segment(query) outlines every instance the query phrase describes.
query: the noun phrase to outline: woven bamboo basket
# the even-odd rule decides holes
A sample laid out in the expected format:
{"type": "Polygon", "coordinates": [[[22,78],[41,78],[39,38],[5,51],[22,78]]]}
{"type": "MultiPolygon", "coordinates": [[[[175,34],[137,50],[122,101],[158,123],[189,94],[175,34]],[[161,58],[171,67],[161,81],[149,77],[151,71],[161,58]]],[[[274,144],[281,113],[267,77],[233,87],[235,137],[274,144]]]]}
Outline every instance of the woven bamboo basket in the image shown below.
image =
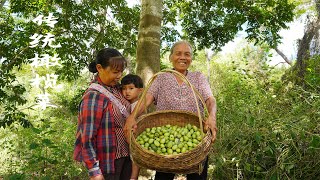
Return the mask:
{"type": "Polygon", "coordinates": [[[197,173],[201,173],[208,154],[211,148],[212,140],[212,136],[211,131],[204,131],[203,126],[203,122],[198,102],[199,98],[206,109],[204,102],[199,94],[189,81],[179,72],[171,70],[165,70],[156,74],[151,78],[140,99],[137,105],[136,111],[134,113],[138,110],[141,105],[146,93],[156,76],[163,73],[172,72],[180,77],[191,87],[196,103],[198,114],[177,110],[172,110],[158,111],[140,116],[137,121],[137,128],[135,132],[131,131],[130,142],[130,150],[131,158],[138,166],[162,172],[182,174],[197,173]],[[160,155],[143,148],[135,139],[147,128],[149,128],[167,125],[167,124],[180,126],[181,127],[189,124],[194,125],[201,129],[202,134],[204,138],[202,140],[197,146],[187,152],[174,155],[160,155]]]}

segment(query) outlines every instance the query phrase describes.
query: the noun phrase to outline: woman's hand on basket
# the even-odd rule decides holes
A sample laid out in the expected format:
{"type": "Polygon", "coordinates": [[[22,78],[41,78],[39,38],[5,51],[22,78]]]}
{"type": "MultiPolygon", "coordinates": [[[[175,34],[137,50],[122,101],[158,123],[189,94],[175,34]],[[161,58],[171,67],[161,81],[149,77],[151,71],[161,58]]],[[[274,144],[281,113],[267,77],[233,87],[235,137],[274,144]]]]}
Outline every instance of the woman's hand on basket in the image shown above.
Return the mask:
{"type": "Polygon", "coordinates": [[[210,116],[209,116],[207,120],[205,122],[205,128],[206,130],[210,129],[212,133],[212,143],[216,140],[216,136],[217,130],[216,123],[215,123],[216,121],[214,117],[210,116]]]}
{"type": "Polygon", "coordinates": [[[130,143],[130,135],[132,129],[134,133],[135,132],[137,128],[136,120],[135,119],[133,115],[131,114],[126,120],[126,122],[124,128],[123,128],[127,142],[130,143]]]}

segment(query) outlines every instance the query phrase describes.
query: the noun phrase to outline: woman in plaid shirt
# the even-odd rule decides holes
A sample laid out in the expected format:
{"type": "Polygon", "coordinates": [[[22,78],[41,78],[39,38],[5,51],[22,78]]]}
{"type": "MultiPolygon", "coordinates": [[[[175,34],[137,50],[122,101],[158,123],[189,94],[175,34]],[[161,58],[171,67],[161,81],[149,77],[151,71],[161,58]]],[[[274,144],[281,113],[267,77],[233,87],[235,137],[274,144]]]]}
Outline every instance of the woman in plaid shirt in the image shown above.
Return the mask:
{"type": "MultiPolygon", "coordinates": [[[[84,163],[89,173],[90,179],[97,179],[120,180],[130,179],[131,171],[131,161],[129,155],[129,147],[127,142],[126,142],[123,130],[126,118],[123,112],[118,107],[116,103],[109,97],[94,88],[89,87],[84,94],[79,106],[78,123],[74,154],[74,159],[84,163]]],[[[120,87],[118,83],[127,64],[125,59],[117,49],[106,48],[99,51],[97,55],[96,60],[89,65],[89,70],[94,73],[98,72],[91,84],[94,83],[101,85],[101,87],[109,92],[125,107],[128,112],[130,112],[130,104],[122,95],[120,87]]]]}

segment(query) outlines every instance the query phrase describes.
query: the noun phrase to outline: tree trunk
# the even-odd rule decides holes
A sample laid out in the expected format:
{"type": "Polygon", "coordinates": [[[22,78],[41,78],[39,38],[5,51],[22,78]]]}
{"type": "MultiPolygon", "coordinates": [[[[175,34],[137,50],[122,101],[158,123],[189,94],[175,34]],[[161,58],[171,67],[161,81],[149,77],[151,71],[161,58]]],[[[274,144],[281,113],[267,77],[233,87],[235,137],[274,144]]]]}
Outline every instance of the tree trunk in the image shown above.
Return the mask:
{"type": "Polygon", "coordinates": [[[137,57],[136,61],[137,65],[136,67],[136,71],[142,78],[146,86],[148,81],[156,72],[160,71],[160,49],[161,43],[160,38],[162,15],[163,4],[162,0],[141,0],[141,10],[140,17],[138,38],[137,47],[137,57]]]}
{"type": "Polygon", "coordinates": [[[303,37],[299,42],[299,44],[297,56],[297,60],[295,69],[297,70],[299,78],[304,79],[305,70],[306,66],[306,62],[310,57],[310,44],[312,40],[316,33],[318,33],[320,28],[320,20],[318,17],[317,21],[313,22],[308,24],[307,29],[303,37]]]}
{"type": "Polygon", "coordinates": [[[316,0],[315,3],[316,3],[317,17],[316,19],[312,21],[307,23],[306,31],[305,32],[303,37],[299,42],[298,46],[297,61],[294,67],[294,71],[296,71],[298,76],[298,82],[304,84],[303,82],[305,74],[306,69],[307,61],[310,57],[310,45],[312,40],[319,31],[320,27],[320,0],[316,0]]]}

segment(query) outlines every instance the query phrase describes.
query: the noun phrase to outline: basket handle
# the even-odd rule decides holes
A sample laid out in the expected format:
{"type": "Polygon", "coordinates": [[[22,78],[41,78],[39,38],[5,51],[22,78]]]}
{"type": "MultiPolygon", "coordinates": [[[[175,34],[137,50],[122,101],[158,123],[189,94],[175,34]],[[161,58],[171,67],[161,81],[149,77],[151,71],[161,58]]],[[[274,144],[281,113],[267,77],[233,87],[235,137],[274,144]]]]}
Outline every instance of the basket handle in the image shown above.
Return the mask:
{"type": "Polygon", "coordinates": [[[153,75],[148,82],[148,83],[142,94],[140,99],[137,104],[134,112],[134,117],[136,117],[138,110],[139,110],[143,100],[145,100],[146,94],[152,83],[158,75],[168,72],[170,72],[180,77],[184,82],[190,86],[195,100],[198,113],[200,127],[202,136],[204,135],[202,129],[203,131],[203,125],[202,121],[203,121],[201,114],[197,97],[198,96],[203,106],[205,113],[205,114],[209,112],[208,111],[203,99],[201,95],[184,75],[177,71],[169,69],[165,69],[153,75]]]}

